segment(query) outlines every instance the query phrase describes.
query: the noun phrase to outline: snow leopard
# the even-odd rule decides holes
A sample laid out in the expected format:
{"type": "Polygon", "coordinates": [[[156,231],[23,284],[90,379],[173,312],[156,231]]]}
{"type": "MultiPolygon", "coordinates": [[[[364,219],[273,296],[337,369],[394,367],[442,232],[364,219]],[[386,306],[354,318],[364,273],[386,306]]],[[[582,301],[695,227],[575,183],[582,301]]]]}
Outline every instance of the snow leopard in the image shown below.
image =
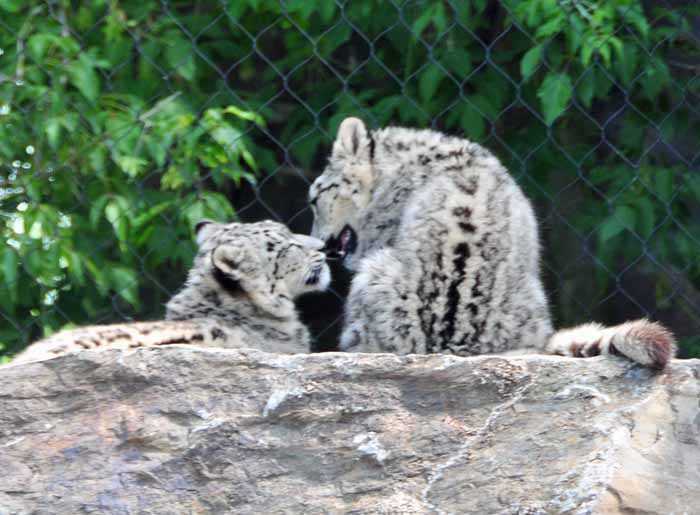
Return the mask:
{"type": "Polygon", "coordinates": [[[619,354],[648,367],[663,368],[675,352],[674,336],[663,325],[642,319],[607,328],[593,323],[555,332],[540,271],[541,251],[537,220],[531,203],[495,155],[479,144],[431,130],[390,127],[369,131],[360,119],[350,117],[341,122],[327,166],[309,188],[309,201],[314,217],[311,235],[326,242],[327,251],[355,272],[346,303],[344,326],[339,346],[343,351],[407,353],[448,353],[462,356],[530,351],[580,357],[608,354],[619,354]]]}
{"type": "Polygon", "coordinates": [[[294,234],[282,224],[270,221],[225,224],[204,220],[195,225],[198,250],[183,288],[167,303],[165,320],[93,326],[63,331],[31,345],[12,362],[39,360],[70,352],[88,349],[120,348],[124,349],[175,344],[190,344],[198,346],[236,348],[251,347],[270,352],[303,353],[310,351],[310,334],[299,318],[293,300],[304,293],[325,290],[330,282],[330,272],[323,249],[325,243],[308,235],[294,234]]]}

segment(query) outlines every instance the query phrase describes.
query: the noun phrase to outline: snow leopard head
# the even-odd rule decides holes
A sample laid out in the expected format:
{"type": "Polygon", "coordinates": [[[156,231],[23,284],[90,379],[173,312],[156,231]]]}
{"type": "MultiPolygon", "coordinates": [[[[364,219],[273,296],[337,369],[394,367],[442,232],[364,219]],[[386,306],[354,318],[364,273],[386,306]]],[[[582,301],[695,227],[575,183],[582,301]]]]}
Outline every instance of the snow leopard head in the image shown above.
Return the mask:
{"type": "Polygon", "coordinates": [[[357,246],[358,230],[358,223],[362,215],[362,211],[370,202],[375,179],[372,163],[373,153],[373,142],[363,122],[357,118],[351,117],[345,119],[340,125],[329,161],[324,171],[312,184],[309,191],[309,200],[314,216],[312,235],[326,242],[326,249],[329,255],[341,259],[345,259],[352,255],[357,246]]]}
{"type": "Polygon", "coordinates": [[[292,300],[305,292],[325,290],[330,282],[330,272],[325,255],[321,250],[325,243],[313,237],[293,233],[282,224],[272,221],[220,224],[207,219],[198,223],[195,228],[199,250],[187,283],[213,284],[224,290],[232,296],[246,295],[260,308],[275,316],[286,316],[293,308],[292,300]]]}

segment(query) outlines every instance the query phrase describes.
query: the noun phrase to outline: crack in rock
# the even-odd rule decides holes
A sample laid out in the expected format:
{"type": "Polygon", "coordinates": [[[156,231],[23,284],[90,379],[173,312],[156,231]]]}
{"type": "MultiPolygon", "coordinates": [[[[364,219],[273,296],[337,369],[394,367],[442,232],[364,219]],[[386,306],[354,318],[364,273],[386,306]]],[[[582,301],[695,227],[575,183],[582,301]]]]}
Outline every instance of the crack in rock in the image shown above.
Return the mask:
{"type": "Polygon", "coordinates": [[[427,483],[422,492],[421,498],[423,502],[431,511],[441,515],[446,515],[446,512],[442,510],[431,502],[429,498],[430,492],[434,484],[443,478],[446,471],[463,462],[467,457],[472,446],[477,442],[491,430],[496,422],[504,412],[519,402],[527,390],[534,382],[532,375],[528,375],[525,383],[513,391],[510,395],[510,399],[493,408],[482,427],[477,430],[474,435],[468,438],[459,448],[455,454],[450,457],[443,463],[436,466],[429,476],[427,483]]]}

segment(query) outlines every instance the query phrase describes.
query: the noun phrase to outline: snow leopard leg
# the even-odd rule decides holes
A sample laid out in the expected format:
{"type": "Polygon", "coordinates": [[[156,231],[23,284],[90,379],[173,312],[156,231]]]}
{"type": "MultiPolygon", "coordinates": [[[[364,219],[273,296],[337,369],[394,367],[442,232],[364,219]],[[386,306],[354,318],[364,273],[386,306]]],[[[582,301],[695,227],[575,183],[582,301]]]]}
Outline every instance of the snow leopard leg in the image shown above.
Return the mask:
{"type": "Polygon", "coordinates": [[[637,363],[651,368],[662,369],[675,354],[676,349],[674,336],[668,329],[661,324],[642,319],[610,327],[605,327],[595,322],[557,331],[549,340],[546,347],[546,352],[565,356],[580,357],[587,357],[606,354],[623,356],[637,363]]]}
{"type": "Polygon", "coordinates": [[[402,262],[396,258],[394,250],[382,249],[374,252],[362,260],[359,271],[353,279],[346,305],[345,326],[340,341],[340,350],[352,352],[382,352],[404,354],[425,352],[415,348],[419,339],[416,329],[413,314],[409,313],[410,303],[407,283],[405,279],[405,268],[402,262]]]}

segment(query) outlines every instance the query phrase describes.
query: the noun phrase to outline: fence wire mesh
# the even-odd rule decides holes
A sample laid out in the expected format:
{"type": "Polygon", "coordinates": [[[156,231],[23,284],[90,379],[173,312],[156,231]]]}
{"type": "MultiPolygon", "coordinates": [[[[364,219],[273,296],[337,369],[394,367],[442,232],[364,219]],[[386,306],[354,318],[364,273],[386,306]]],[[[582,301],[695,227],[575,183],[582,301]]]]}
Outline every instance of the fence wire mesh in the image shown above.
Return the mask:
{"type": "MultiPolygon", "coordinates": [[[[546,282],[558,325],[593,319],[610,323],[644,315],[665,321],[681,338],[684,356],[699,355],[700,263],[699,259],[700,137],[700,9],[691,1],[612,0],[561,0],[285,1],[257,0],[209,1],[45,1],[0,0],[0,269],[0,352],[10,355],[31,341],[69,325],[162,317],[164,301],[180,286],[193,255],[192,224],[202,218],[254,220],[273,218],[307,233],[312,219],[305,200],[309,183],[322,171],[337,125],[347,115],[361,116],[373,128],[390,124],[433,128],[462,135],[489,148],[503,161],[536,204],[543,236],[546,282]]],[[[316,336],[318,351],[334,348],[348,275],[336,269],[335,290],[326,296],[303,299],[299,307],[316,336]]]]}

